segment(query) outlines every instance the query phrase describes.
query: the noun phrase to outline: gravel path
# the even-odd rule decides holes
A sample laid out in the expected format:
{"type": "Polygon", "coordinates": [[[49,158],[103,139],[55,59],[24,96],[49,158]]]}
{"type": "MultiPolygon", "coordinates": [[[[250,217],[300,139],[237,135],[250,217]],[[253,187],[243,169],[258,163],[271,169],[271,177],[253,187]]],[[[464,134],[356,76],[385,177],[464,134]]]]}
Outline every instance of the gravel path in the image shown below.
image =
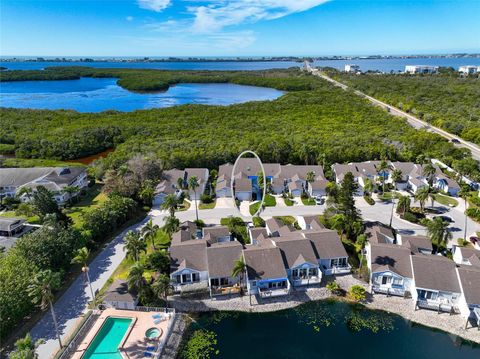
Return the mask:
{"type": "MultiPolygon", "coordinates": [[[[183,312],[230,311],[257,312],[269,312],[292,308],[309,301],[326,299],[332,296],[322,283],[322,287],[312,287],[305,289],[299,289],[284,297],[264,299],[259,302],[255,296],[249,296],[225,298],[218,297],[214,299],[207,298],[203,299],[187,299],[173,296],[168,303],[178,311],[183,312]]],[[[447,313],[438,314],[437,312],[428,310],[415,310],[413,300],[400,297],[388,297],[379,294],[369,297],[365,304],[367,308],[382,310],[399,315],[409,320],[429,327],[436,328],[480,344],[480,331],[474,328],[465,329],[466,320],[460,315],[451,315],[447,313]]],[[[342,289],[346,289],[355,284],[359,284],[367,288],[367,284],[356,279],[352,275],[338,276],[336,280],[342,289]]]]}

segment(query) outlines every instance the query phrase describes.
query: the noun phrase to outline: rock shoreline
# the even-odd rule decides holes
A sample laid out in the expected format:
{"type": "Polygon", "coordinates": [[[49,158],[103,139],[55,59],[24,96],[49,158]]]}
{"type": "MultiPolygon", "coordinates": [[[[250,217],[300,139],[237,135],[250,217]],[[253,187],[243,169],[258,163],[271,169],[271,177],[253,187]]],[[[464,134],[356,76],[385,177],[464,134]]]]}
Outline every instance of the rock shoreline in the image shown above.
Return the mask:
{"type": "MultiPolygon", "coordinates": [[[[289,296],[263,300],[259,302],[255,296],[231,297],[209,299],[187,299],[173,296],[169,301],[169,305],[175,308],[178,312],[189,313],[195,313],[215,311],[267,312],[279,311],[293,308],[308,302],[336,298],[323,286],[311,287],[294,291],[289,296]]],[[[412,300],[394,296],[388,297],[384,295],[369,296],[364,306],[370,309],[379,310],[398,315],[412,322],[453,334],[465,340],[480,344],[480,330],[470,327],[465,330],[466,319],[459,315],[451,315],[447,313],[439,313],[429,310],[415,310],[412,300]]],[[[367,284],[355,278],[351,274],[335,278],[340,287],[346,290],[356,283],[367,288],[367,284]]]]}

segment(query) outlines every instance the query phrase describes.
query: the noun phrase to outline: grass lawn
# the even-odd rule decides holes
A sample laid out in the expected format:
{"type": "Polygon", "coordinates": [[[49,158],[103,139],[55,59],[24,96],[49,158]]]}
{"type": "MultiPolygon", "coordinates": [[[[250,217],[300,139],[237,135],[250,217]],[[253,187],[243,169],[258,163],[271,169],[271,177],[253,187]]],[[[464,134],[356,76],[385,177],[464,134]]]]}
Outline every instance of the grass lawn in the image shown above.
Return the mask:
{"type": "Polygon", "coordinates": [[[191,203],[185,200],[184,201],[180,206],[179,204],[177,211],[185,211],[189,209],[191,205],[191,203]]]}
{"type": "Polygon", "coordinates": [[[394,191],[390,191],[392,192],[384,192],[383,194],[379,195],[378,196],[379,199],[383,201],[389,201],[393,199],[394,198],[398,198],[400,194],[394,191]]]}
{"type": "Polygon", "coordinates": [[[293,206],[295,202],[290,199],[291,198],[286,197],[285,199],[284,197],[284,202],[286,205],[287,206],[293,206]]]}
{"type": "Polygon", "coordinates": [[[79,228],[82,224],[82,214],[87,212],[99,206],[107,200],[107,195],[101,192],[102,188],[102,184],[95,184],[93,187],[89,188],[87,194],[81,198],[79,202],[74,204],[72,207],[66,209],[67,215],[73,220],[75,227],[79,228]]]}
{"type": "Polygon", "coordinates": [[[202,210],[203,209],[211,209],[215,208],[216,202],[216,200],[211,203],[201,203],[199,204],[198,209],[202,210]]]}
{"type": "Polygon", "coordinates": [[[303,204],[307,206],[311,206],[316,204],[314,199],[312,198],[301,198],[303,204]]]}
{"type": "Polygon", "coordinates": [[[276,218],[282,221],[284,225],[295,225],[296,221],[297,222],[295,217],[291,216],[276,216],[273,218],[276,218]]]}
{"type": "Polygon", "coordinates": [[[249,211],[252,216],[256,213],[260,206],[261,202],[259,201],[256,202],[250,205],[249,210],[249,211]]]}
{"type": "Polygon", "coordinates": [[[16,216],[15,211],[5,211],[7,212],[2,212],[1,211],[0,216],[4,217],[8,217],[10,218],[14,217],[26,219],[28,223],[33,224],[40,224],[40,221],[38,216],[36,215],[28,217],[26,216],[21,215],[17,215],[16,216]]]}
{"type": "Polygon", "coordinates": [[[276,206],[276,198],[269,194],[266,194],[264,201],[264,205],[267,207],[271,207],[276,206]]]}
{"type": "Polygon", "coordinates": [[[435,199],[435,202],[437,202],[443,205],[454,207],[458,205],[458,201],[455,199],[451,197],[441,194],[436,194],[434,195],[435,199]]]}

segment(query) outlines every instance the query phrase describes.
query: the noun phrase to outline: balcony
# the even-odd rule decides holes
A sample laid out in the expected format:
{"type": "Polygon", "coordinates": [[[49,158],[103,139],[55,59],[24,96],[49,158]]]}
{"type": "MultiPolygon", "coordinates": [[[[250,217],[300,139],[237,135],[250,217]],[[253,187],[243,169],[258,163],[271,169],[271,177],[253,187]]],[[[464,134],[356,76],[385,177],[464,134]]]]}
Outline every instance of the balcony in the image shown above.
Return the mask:
{"type": "Polygon", "coordinates": [[[375,294],[376,293],[386,294],[387,296],[391,295],[400,296],[405,296],[405,289],[402,287],[393,287],[378,285],[374,285],[372,286],[372,290],[375,294]]]}
{"type": "Polygon", "coordinates": [[[448,299],[442,298],[441,298],[433,300],[431,299],[418,299],[416,305],[419,308],[434,310],[440,312],[446,312],[450,313],[454,312],[458,312],[458,309],[452,301],[448,299]]]}
{"type": "Polygon", "coordinates": [[[239,294],[241,291],[241,287],[237,285],[233,285],[235,286],[212,286],[211,289],[211,294],[212,296],[225,295],[239,294]]]}
{"type": "Polygon", "coordinates": [[[301,286],[313,284],[317,284],[321,282],[321,277],[319,276],[313,276],[306,278],[296,277],[292,277],[291,279],[293,286],[301,286]]]}
{"type": "Polygon", "coordinates": [[[284,296],[289,294],[289,289],[290,288],[287,287],[283,288],[274,288],[276,289],[270,288],[259,288],[258,291],[261,298],[270,298],[275,297],[284,296]]]}
{"type": "Polygon", "coordinates": [[[324,268],[325,275],[326,275],[347,274],[351,272],[351,266],[347,264],[346,266],[335,266],[328,268],[324,268]]]}

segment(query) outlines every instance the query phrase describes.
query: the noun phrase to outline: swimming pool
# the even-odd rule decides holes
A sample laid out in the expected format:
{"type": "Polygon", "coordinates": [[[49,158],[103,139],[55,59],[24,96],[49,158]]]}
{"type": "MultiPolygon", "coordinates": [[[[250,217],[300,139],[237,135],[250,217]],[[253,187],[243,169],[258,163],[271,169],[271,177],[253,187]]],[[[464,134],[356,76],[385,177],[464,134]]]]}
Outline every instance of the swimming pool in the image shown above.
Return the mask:
{"type": "Polygon", "coordinates": [[[82,357],[82,359],[121,359],[122,357],[118,350],[118,348],[128,329],[133,320],[132,318],[128,318],[108,317],[105,321],[82,357]]]}

